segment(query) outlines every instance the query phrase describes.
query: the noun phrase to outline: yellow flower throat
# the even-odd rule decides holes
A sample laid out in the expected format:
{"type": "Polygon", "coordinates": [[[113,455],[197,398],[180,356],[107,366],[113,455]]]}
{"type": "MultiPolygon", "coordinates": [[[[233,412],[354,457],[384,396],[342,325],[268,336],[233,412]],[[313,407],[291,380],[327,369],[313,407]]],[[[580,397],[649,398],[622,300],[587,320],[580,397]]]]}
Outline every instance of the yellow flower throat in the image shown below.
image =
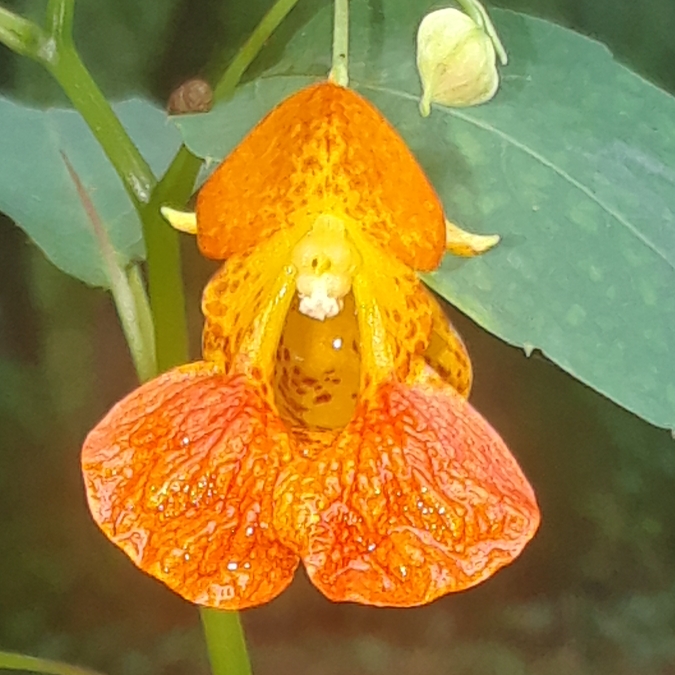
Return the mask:
{"type": "Polygon", "coordinates": [[[279,343],[274,379],[275,397],[281,416],[293,425],[311,428],[341,428],[351,419],[358,394],[360,371],[359,336],[354,298],[351,292],[353,277],[362,264],[361,258],[351,241],[342,220],[332,215],[320,215],[312,228],[293,249],[292,261],[297,271],[296,281],[297,297],[293,302],[279,343]]]}

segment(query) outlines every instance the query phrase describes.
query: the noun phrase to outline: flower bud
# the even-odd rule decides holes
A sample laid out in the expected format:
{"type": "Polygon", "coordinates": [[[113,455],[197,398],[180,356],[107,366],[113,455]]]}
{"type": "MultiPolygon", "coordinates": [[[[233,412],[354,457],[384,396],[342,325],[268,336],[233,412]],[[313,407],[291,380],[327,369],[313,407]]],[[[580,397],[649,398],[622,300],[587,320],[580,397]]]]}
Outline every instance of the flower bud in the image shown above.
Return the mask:
{"type": "Polygon", "coordinates": [[[432,12],[424,17],[418,29],[417,42],[417,64],[423,88],[420,110],[423,116],[429,116],[431,102],[457,107],[476,105],[488,101],[494,96],[499,84],[495,47],[491,38],[484,29],[471,18],[457,9],[447,8],[432,12]]]}

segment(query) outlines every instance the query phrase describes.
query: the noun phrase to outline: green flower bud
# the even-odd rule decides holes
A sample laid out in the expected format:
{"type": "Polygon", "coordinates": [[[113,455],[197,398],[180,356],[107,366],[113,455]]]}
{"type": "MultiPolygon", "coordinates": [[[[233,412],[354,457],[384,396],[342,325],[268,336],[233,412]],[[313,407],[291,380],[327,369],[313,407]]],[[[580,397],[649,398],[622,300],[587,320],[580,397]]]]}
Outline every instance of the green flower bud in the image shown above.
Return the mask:
{"type": "Polygon", "coordinates": [[[471,18],[457,9],[447,8],[432,12],[424,17],[418,29],[417,42],[417,65],[423,88],[420,110],[423,116],[429,116],[431,102],[454,107],[462,107],[480,104],[490,100],[496,92],[499,84],[495,47],[491,38],[484,29],[471,18]]]}

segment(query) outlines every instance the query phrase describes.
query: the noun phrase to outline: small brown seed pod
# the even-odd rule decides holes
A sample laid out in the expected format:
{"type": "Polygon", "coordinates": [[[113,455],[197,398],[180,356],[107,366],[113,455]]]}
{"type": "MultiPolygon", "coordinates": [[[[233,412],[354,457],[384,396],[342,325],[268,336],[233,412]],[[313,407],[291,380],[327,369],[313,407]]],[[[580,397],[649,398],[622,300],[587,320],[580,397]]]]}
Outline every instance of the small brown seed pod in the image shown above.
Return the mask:
{"type": "Polygon", "coordinates": [[[213,102],[213,91],[209,83],[202,79],[198,78],[193,78],[183,83],[172,92],[169,98],[167,106],[167,112],[171,115],[177,115],[193,113],[207,112],[212,108],[213,102]]]}

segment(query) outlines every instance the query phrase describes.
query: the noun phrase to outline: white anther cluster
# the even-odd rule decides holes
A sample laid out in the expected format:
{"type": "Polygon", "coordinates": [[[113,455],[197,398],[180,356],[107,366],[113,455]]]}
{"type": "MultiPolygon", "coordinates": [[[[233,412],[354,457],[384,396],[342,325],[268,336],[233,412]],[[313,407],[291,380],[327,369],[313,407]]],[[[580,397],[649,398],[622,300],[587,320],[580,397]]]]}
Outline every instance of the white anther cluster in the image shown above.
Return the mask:
{"type": "Polygon", "coordinates": [[[344,306],[343,298],[351,291],[352,279],[357,267],[358,255],[349,240],[342,220],[332,215],[323,215],[318,217],[311,230],[298,244],[293,251],[293,262],[298,272],[296,283],[299,300],[299,312],[311,318],[322,321],[338,315],[344,306]]]}

